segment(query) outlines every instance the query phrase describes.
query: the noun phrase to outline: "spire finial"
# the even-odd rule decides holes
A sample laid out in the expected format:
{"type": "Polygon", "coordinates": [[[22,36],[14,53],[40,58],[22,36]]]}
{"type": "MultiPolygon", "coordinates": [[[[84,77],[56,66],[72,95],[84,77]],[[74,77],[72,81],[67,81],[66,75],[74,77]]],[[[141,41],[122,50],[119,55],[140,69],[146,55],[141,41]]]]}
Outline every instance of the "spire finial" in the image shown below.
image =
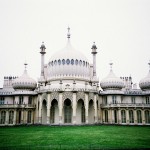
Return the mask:
{"type": "Polygon", "coordinates": [[[110,70],[112,70],[112,69],[113,64],[111,60],[109,64],[110,66],[110,70]]]}
{"type": "Polygon", "coordinates": [[[67,35],[68,41],[70,38],[70,34],[71,36],[70,32],[70,28],[69,25],[67,29],[68,31],[67,35]]]}
{"type": "Polygon", "coordinates": [[[25,65],[25,71],[27,69],[27,65],[28,65],[25,60],[24,67],[25,65]]]}

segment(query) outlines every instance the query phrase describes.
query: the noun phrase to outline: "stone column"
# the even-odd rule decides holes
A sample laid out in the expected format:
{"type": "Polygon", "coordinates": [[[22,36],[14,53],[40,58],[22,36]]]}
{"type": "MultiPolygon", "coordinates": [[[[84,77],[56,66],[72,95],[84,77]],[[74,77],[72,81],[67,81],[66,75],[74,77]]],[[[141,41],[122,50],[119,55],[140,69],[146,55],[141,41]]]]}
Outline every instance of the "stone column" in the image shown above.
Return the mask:
{"type": "Polygon", "coordinates": [[[50,98],[50,94],[48,94],[47,107],[47,124],[50,124],[50,109],[51,105],[50,98]]]}
{"type": "Polygon", "coordinates": [[[14,114],[13,123],[14,126],[16,123],[16,110],[14,110],[14,114]]]}
{"type": "Polygon", "coordinates": [[[145,113],[143,109],[142,111],[142,123],[144,126],[145,122],[145,113]]]}
{"type": "Polygon", "coordinates": [[[113,125],[114,123],[114,110],[112,108],[111,113],[112,116],[111,121],[113,125]]]}
{"type": "Polygon", "coordinates": [[[86,120],[86,124],[88,124],[88,114],[89,106],[88,95],[89,94],[85,93],[85,114],[86,120]]]}
{"type": "Polygon", "coordinates": [[[74,92],[73,95],[73,102],[72,106],[73,110],[73,124],[76,124],[76,115],[77,103],[76,96],[76,92],[74,92]]]}
{"type": "Polygon", "coordinates": [[[94,122],[97,123],[97,105],[96,98],[96,94],[94,94],[94,122]]]}
{"type": "Polygon", "coordinates": [[[105,123],[105,110],[103,110],[103,123],[105,123]]]}
{"type": "Polygon", "coordinates": [[[126,123],[129,124],[129,110],[127,108],[126,113],[126,123]]]}
{"type": "Polygon", "coordinates": [[[6,110],[6,115],[5,124],[9,124],[9,110],[6,110]]]}
{"type": "Polygon", "coordinates": [[[62,112],[63,104],[62,93],[59,93],[59,105],[58,103],[59,107],[59,124],[62,124],[62,112]]]}
{"type": "Polygon", "coordinates": [[[137,124],[137,112],[135,108],[134,111],[134,124],[137,124]]]}
{"type": "Polygon", "coordinates": [[[39,99],[39,120],[38,118],[40,125],[42,122],[42,113],[41,115],[42,111],[42,99],[40,94],[39,99]]]}
{"type": "Polygon", "coordinates": [[[121,111],[119,107],[118,110],[118,124],[121,124],[121,111]]]}

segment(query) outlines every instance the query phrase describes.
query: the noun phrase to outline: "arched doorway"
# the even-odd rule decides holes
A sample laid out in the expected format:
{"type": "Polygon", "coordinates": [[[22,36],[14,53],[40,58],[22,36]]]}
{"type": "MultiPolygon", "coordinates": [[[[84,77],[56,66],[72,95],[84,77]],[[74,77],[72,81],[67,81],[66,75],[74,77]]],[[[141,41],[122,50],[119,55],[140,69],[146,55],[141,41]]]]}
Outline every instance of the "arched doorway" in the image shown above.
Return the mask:
{"type": "Polygon", "coordinates": [[[46,124],[47,122],[47,103],[45,99],[44,98],[42,105],[42,124],[46,124]]]}
{"type": "Polygon", "coordinates": [[[85,123],[85,109],[84,102],[81,98],[79,101],[78,99],[77,106],[77,111],[76,109],[77,115],[75,116],[77,116],[76,120],[77,124],[85,123]]]}
{"type": "Polygon", "coordinates": [[[59,123],[59,115],[58,102],[56,99],[53,99],[51,103],[50,116],[50,123],[53,123],[51,124],[55,123],[55,124],[59,123]]]}
{"type": "Polygon", "coordinates": [[[71,123],[72,121],[72,111],[71,100],[70,99],[66,99],[64,102],[64,123],[71,123]]]}
{"type": "Polygon", "coordinates": [[[90,100],[89,102],[89,106],[88,117],[89,115],[88,119],[89,123],[94,123],[94,104],[93,100],[90,100]]]}

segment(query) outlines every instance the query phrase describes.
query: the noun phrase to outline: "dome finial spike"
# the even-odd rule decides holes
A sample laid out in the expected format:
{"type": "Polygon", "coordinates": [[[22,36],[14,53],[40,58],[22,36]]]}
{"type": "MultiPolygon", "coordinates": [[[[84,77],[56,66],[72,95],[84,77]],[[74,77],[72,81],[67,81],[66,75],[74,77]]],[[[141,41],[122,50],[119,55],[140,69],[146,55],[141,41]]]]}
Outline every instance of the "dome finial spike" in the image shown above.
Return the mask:
{"type": "Polygon", "coordinates": [[[70,32],[70,28],[68,25],[67,31],[68,29],[67,37],[69,41],[71,35],[70,32]]]}
{"type": "Polygon", "coordinates": [[[25,70],[27,70],[27,65],[28,65],[25,60],[24,67],[25,65],[25,70]]]}
{"type": "Polygon", "coordinates": [[[112,70],[113,62],[111,60],[109,64],[110,66],[110,70],[112,70]]]}

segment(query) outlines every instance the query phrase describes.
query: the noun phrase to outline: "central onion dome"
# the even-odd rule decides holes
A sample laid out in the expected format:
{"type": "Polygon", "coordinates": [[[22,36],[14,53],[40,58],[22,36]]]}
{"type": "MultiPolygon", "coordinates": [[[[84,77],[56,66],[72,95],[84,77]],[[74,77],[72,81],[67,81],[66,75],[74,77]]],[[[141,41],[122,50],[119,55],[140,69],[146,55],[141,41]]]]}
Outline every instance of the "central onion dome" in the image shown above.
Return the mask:
{"type": "Polygon", "coordinates": [[[150,62],[148,63],[149,65],[149,70],[148,75],[139,82],[139,85],[142,90],[150,90],[150,62]]]}
{"type": "Polygon", "coordinates": [[[82,78],[89,78],[90,71],[89,62],[87,58],[80,52],[75,50],[72,46],[70,42],[70,34],[69,32],[70,28],[68,28],[68,40],[67,44],[65,48],[59,51],[50,58],[48,65],[48,75],[49,79],[58,78],[66,77],[66,78],[70,77],[77,78],[75,77],[82,78]]]}
{"type": "Polygon", "coordinates": [[[109,73],[107,77],[103,79],[100,83],[101,88],[104,90],[120,90],[124,87],[124,83],[123,82],[120,78],[116,77],[116,76],[113,72],[112,67],[113,63],[110,63],[111,68],[109,73]]]}
{"type": "Polygon", "coordinates": [[[34,90],[35,90],[35,89],[37,85],[36,81],[34,79],[30,78],[28,74],[27,75],[26,65],[27,65],[25,62],[24,66],[25,64],[25,69],[23,75],[21,77],[17,78],[13,81],[12,85],[15,90],[31,90],[29,91],[34,90]]]}

